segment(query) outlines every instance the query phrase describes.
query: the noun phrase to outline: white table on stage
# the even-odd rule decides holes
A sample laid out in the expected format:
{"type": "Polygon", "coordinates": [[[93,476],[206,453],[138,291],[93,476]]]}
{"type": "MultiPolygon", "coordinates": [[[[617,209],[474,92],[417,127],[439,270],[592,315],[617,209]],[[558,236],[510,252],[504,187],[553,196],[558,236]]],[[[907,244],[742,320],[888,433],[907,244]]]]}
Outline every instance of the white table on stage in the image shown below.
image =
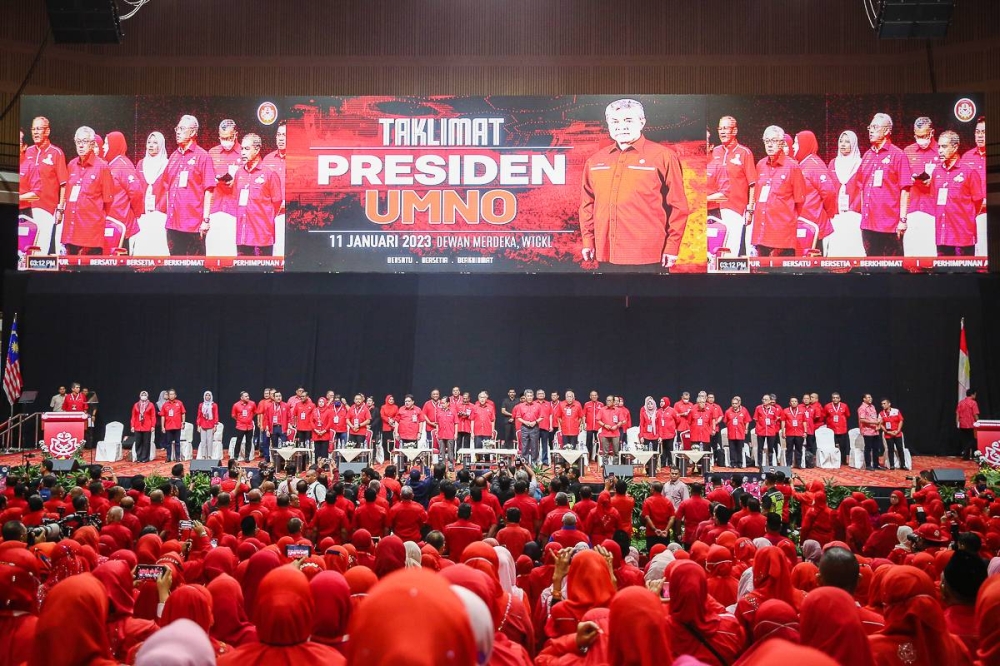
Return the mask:
{"type": "Polygon", "coordinates": [[[370,463],[373,450],[374,449],[366,448],[345,447],[336,449],[335,452],[336,453],[343,457],[346,462],[352,462],[359,457],[366,454],[370,463]]]}
{"type": "Polygon", "coordinates": [[[468,458],[471,464],[477,462],[480,458],[485,457],[496,456],[500,458],[507,458],[512,461],[518,456],[518,450],[513,448],[463,448],[456,451],[456,455],[460,460],[464,457],[468,458]]]}
{"type": "Polygon", "coordinates": [[[712,451],[708,450],[679,450],[674,452],[675,456],[681,456],[681,476],[688,476],[687,471],[688,464],[695,466],[704,461],[707,461],[703,472],[707,473],[711,471],[710,467],[711,461],[712,451]]]}
{"type": "MultiPolygon", "coordinates": [[[[427,447],[407,447],[405,448],[396,448],[393,452],[399,460],[399,466],[402,467],[404,458],[407,464],[411,464],[424,454],[428,454],[430,459],[433,455],[433,448],[427,447]]],[[[429,459],[428,466],[433,462],[429,459]]]]}
{"type": "MultiPolygon", "coordinates": [[[[306,454],[311,465],[315,465],[315,450],[311,447],[303,447],[288,446],[271,450],[272,455],[281,458],[282,462],[282,466],[289,460],[298,454],[306,454]]],[[[276,468],[281,469],[275,460],[276,468]]]]}
{"type": "MultiPolygon", "coordinates": [[[[651,460],[655,460],[659,453],[658,451],[646,450],[636,450],[632,451],[623,451],[621,455],[633,458],[636,464],[644,467],[645,468],[651,460]]],[[[655,466],[652,471],[651,476],[655,476],[655,466]]]]}
{"type": "Polygon", "coordinates": [[[557,455],[564,459],[570,465],[575,465],[579,462],[579,475],[582,477],[585,473],[583,459],[589,453],[585,450],[567,448],[565,449],[556,448],[550,450],[550,455],[557,455]]]}

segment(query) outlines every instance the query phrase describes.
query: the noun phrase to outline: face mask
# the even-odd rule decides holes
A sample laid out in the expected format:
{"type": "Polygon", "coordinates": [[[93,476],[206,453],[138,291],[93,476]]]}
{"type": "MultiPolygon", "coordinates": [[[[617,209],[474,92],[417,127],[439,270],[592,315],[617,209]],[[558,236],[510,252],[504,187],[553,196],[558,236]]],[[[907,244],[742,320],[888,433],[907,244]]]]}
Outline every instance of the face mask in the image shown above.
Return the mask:
{"type": "Polygon", "coordinates": [[[335,406],[339,407],[342,404],[340,400],[334,402],[335,406]]]}
{"type": "Polygon", "coordinates": [[[235,144],[235,140],[220,140],[221,146],[227,151],[233,148],[235,144]]]}
{"type": "Polygon", "coordinates": [[[915,141],[918,146],[922,149],[926,149],[931,143],[931,138],[916,138],[915,141]]]}

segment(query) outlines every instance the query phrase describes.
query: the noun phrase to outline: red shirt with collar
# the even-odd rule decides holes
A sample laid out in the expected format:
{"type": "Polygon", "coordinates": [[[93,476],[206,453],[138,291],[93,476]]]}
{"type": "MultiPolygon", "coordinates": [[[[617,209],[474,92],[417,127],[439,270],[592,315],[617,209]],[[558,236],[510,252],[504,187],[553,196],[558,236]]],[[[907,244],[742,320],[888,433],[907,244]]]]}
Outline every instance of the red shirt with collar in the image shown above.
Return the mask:
{"type": "Polygon", "coordinates": [[[133,164],[129,158],[123,155],[119,155],[110,162],[109,166],[114,186],[114,194],[108,215],[113,218],[124,223],[126,227],[126,238],[133,236],[139,231],[138,219],[144,212],[144,189],[133,164]]]}
{"type": "Polygon", "coordinates": [[[932,175],[934,170],[941,165],[937,141],[932,138],[927,148],[922,148],[915,142],[905,147],[903,151],[908,161],[911,177],[911,183],[907,212],[920,212],[935,215],[935,199],[932,195],[929,181],[925,182],[913,179],[911,175],[926,172],[932,175]]]}
{"type": "Polygon", "coordinates": [[[976,165],[970,162],[956,159],[950,167],[941,164],[935,169],[930,182],[933,200],[936,204],[934,208],[936,244],[946,246],[974,246],[977,240],[977,217],[986,196],[985,184],[976,165]]]}
{"type": "Polygon", "coordinates": [[[592,432],[599,429],[597,422],[600,411],[605,406],[599,401],[589,401],[584,405],[585,429],[592,432]]]}
{"type": "Polygon", "coordinates": [[[459,561],[464,550],[469,545],[477,541],[481,541],[483,537],[483,532],[480,526],[468,520],[459,519],[445,527],[444,534],[450,559],[455,562],[459,561]]]}
{"type": "Polygon", "coordinates": [[[437,422],[438,428],[437,433],[439,438],[450,440],[455,438],[456,434],[456,430],[455,413],[450,404],[447,408],[439,407],[437,413],[437,422]]]}
{"type": "Polygon", "coordinates": [[[615,437],[619,436],[619,432],[621,425],[620,418],[620,414],[616,408],[612,407],[604,407],[599,411],[598,421],[600,425],[599,437],[615,437]]]}
{"type": "Polygon", "coordinates": [[[68,165],[68,175],[62,238],[62,243],[86,247],[104,247],[104,235],[107,216],[114,198],[114,185],[110,169],[105,161],[89,153],[85,161],[75,157],[68,165]]]}
{"type": "Polygon", "coordinates": [[[401,440],[419,440],[420,424],[426,422],[426,418],[423,412],[414,405],[408,408],[405,405],[399,409],[397,416],[398,424],[397,429],[398,435],[401,440]]]}
{"type": "MultiPolygon", "coordinates": [[[[241,158],[241,144],[237,140],[232,147],[227,150],[220,144],[209,149],[208,153],[212,160],[215,178],[229,173],[229,166],[240,166],[241,158]]],[[[227,184],[221,181],[216,181],[216,187],[213,197],[210,213],[223,212],[232,215],[236,215],[236,194],[238,190],[235,186],[235,174],[234,179],[227,184]]]]}
{"type": "Polygon", "coordinates": [[[970,396],[963,399],[959,402],[956,410],[956,414],[958,419],[959,428],[964,429],[972,429],[976,420],[978,419],[980,411],[977,403],[975,399],[970,396]]]}
{"type": "Polygon", "coordinates": [[[757,200],[755,204],[753,236],[752,244],[775,248],[797,248],[797,222],[806,194],[805,182],[799,163],[780,152],[773,160],[767,156],[757,164],[758,179],[756,191],[757,200]]]}
{"type": "Polygon", "coordinates": [[[333,431],[339,433],[347,432],[348,426],[348,418],[351,418],[349,414],[346,406],[342,404],[338,407],[332,403],[328,403],[327,408],[330,412],[331,416],[331,426],[333,431]]]}
{"type": "Polygon", "coordinates": [[[53,214],[58,206],[60,187],[68,181],[67,165],[64,152],[49,142],[43,148],[36,145],[28,146],[25,155],[25,160],[33,163],[41,182],[41,190],[35,193],[39,195],[39,200],[32,203],[32,207],[42,209],[53,214]]]}
{"type": "Polygon", "coordinates": [[[837,214],[837,200],[839,189],[839,183],[834,175],[830,173],[827,165],[814,154],[810,154],[799,162],[806,188],[806,194],[801,210],[802,217],[816,223],[818,227],[818,238],[822,239],[830,235],[834,231],[830,216],[837,214]]]}
{"type": "Polygon", "coordinates": [[[713,426],[712,411],[706,406],[702,407],[696,406],[690,413],[689,417],[690,427],[690,436],[692,442],[706,443],[710,441],[713,433],[713,426]]]}
{"type": "Polygon", "coordinates": [[[165,401],[160,411],[160,415],[163,419],[164,430],[180,430],[183,425],[185,414],[185,409],[183,403],[176,399],[165,401]]]}
{"type": "MultiPolygon", "coordinates": [[[[889,436],[889,431],[896,433],[902,425],[903,420],[903,416],[900,410],[891,406],[889,410],[880,410],[879,417],[883,423],[883,427],[886,432],[886,435],[889,436]]],[[[898,436],[898,432],[897,434],[891,436],[898,436]]]]}
{"type": "Polygon", "coordinates": [[[537,422],[541,416],[541,409],[539,403],[533,401],[530,403],[520,403],[514,407],[512,414],[514,418],[515,427],[519,429],[522,427],[537,427],[537,422]],[[532,422],[536,422],[535,426],[526,426],[517,419],[532,422]]]}
{"type": "Polygon", "coordinates": [[[707,171],[709,193],[722,192],[727,199],[719,204],[719,208],[733,211],[741,215],[745,213],[749,198],[749,187],[755,183],[757,178],[755,163],[750,149],[735,141],[732,146],[720,145],[713,148],[707,171]]]}
{"type": "Polygon", "coordinates": [[[496,538],[499,544],[507,548],[515,560],[524,552],[524,547],[526,543],[533,540],[532,533],[522,527],[517,523],[508,523],[505,527],[498,531],[496,538]]]}
{"type": "Polygon", "coordinates": [[[263,162],[264,166],[270,168],[279,178],[282,192],[286,191],[285,190],[286,164],[286,155],[276,150],[264,157],[263,162]]]}
{"type": "Polygon", "coordinates": [[[912,177],[906,155],[887,138],[883,146],[879,149],[872,147],[864,153],[861,164],[855,175],[861,194],[859,202],[862,217],[860,229],[886,233],[895,233],[900,217],[900,195],[903,190],[909,190],[912,183],[912,177]]]}
{"type": "Polygon", "coordinates": [[[472,433],[472,411],[473,403],[469,403],[459,402],[455,407],[456,432],[461,433],[472,433]]]}
{"type": "Polygon", "coordinates": [[[353,404],[347,408],[347,416],[350,435],[356,435],[367,436],[369,430],[371,415],[367,405],[363,404],[360,407],[353,404]],[[366,421],[370,422],[366,425],[363,425],[366,421]]]}
{"type": "Polygon", "coordinates": [[[350,533],[351,526],[345,512],[334,505],[324,503],[316,512],[312,519],[311,528],[317,532],[317,542],[327,537],[332,538],[337,545],[344,543],[343,535],[345,532],[350,533]]]}
{"type": "Polygon", "coordinates": [[[780,426],[781,412],[780,408],[772,404],[770,405],[758,405],[755,410],[754,416],[755,428],[758,437],[777,435],[780,426]]]}
{"type": "Polygon", "coordinates": [[[333,412],[331,406],[327,405],[321,408],[317,407],[313,412],[313,441],[331,441],[333,436],[333,412]]]}
{"type": "MultiPolygon", "coordinates": [[[[284,192],[278,174],[258,162],[254,166],[247,165],[239,168],[232,182],[233,194],[222,204],[227,210],[221,211],[229,213],[229,207],[236,216],[236,245],[261,247],[272,246],[275,242],[275,218],[278,214],[284,199],[284,192]]],[[[215,208],[215,200],[213,196],[213,211],[215,208]]]]}
{"type": "Polygon", "coordinates": [[[846,434],[848,430],[848,419],[851,413],[847,405],[842,402],[836,405],[831,402],[827,404],[825,408],[826,420],[826,426],[830,428],[835,434],[846,434]]]}
{"type": "Polygon", "coordinates": [[[665,530],[675,512],[673,505],[668,499],[661,494],[652,494],[644,500],[641,514],[643,518],[649,518],[657,530],[665,530]]]}
{"type": "Polygon", "coordinates": [[[316,408],[313,402],[311,401],[301,401],[295,405],[294,411],[292,415],[292,424],[297,431],[312,432],[314,428],[313,424],[315,419],[314,412],[316,408]]]}
{"type": "MultiPolygon", "coordinates": [[[[30,192],[40,196],[43,186],[39,171],[33,160],[30,160],[22,158],[19,163],[19,195],[23,195],[30,192]]],[[[19,201],[19,209],[24,210],[30,209],[40,202],[34,201],[19,201]]]]}
{"type": "Polygon", "coordinates": [[[659,264],[664,254],[677,256],[689,213],[680,160],[674,151],[641,136],[637,141],[623,150],[615,143],[594,153],[585,163],[579,217],[584,248],[596,249],[596,261],[628,265],[659,264]]]}
{"type": "Polygon", "coordinates": [[[651,417],[645,408],[639,410],[639,438],[646,440],[653,440],[657,439],[656,416],[658,412],[654,411],[651,417]]]}
{"type": "Polygon", "coordinates": [[[538,427],[542,430],[550,431],[553,429],[552,424],[552,411],[551,402],[544,400],[539,401],[537,399],[534,404],[538,405],[539,419],[538,427]]]}
{"type": "Polygon", "coordinates": [[[156,415],[155,404],[151,401],[147,401],[145,409],[140,412],[139,407],[140,403],[136,402],[133,406],[130,422],[131,429],[137,432],[148,432],[153,430],[156,424],[156,415]]]}
{"type": "Polygon", "coordinates": [[[803,423],[804,427],[804,431],[806,435],[813,435],[817,426],[817,412],[823,412],[822,408],[818,405],[811,403],[808,405],[803,405],[804,411],[803,423]]]}
{"type": "Polygon", "coordinates": [[[677,431],[686,431],[690,429],[689,419],[689,415],[695,404],[688,401],[681,400],[674,404],[674,408],[677,419],[677,431]]]}
{"type": "Polygon", "coordinates": [[[490,403],[483,405],[477,402],[472,405],[471,410],[473,433],[476,436],[492,437],[493,431],[496,415],[494,406],[490,403]]]}
{"type": "Polygon", "coordinates": [[[387,533],[388,525],[388,511],[383,507],[374,502],[369,502],[361,505],[354,511],[353,524],[355,530],[364,529],[370,532],[372,536],[381,536],[387,533]]]}
{"type": "Polygon", "coordinates": [[[236,402],[233,406],[231,412],[231,416],[236,420],[236,429],[242,431],[254,430],[254,419],[256,412],[256,404],[249,400],[245,402],[241,401],[236,402]]]}
{"type": "Polygon", "coordinates": [[[289,412],[287,403],[270,400],[264,403],[263,412],[265,427],[268,431],[276,425],[280,426],[283,430],[287,430],[289,416],[289,412]]]}
{"type": "Polygon", "coordinates": [[[731,407],[725,411],[723,426],[727,428],[727,435],[729,440],[746,440],[747,428],[751,421],[749,411],[741,405],[737,411],[731,407]]]}
{"type": "Polygon", "coordinates": [[[678,418],[676,413],[673,407],[664,407],[657,410],[656,419],[656,437],[660,439],[672,441],[676,435],[678,418]]]}
{"type": "Polygon", "coordinates": [[[574,400],[572,404],[565,401],[560,402],[555,414],[555,418],[558,425],[558,429],[562,432],[564,436],[578,436],[580,433],[581,422],[584,417],[584,410],[580,403],[574,400]]]}
{"type": "Polygon", "coordinates": [[[458,499],[456,498],[450,501],[442,499],[431,503],[428,513],[427,521],[432,530],[441,531],[449,524],[457,520],[458,507],[460,503],[458,499]]]}
{"type": "Polygon", "coordinates": [[[807,418],[805,412],[805,408],[801,405],[797,405],[794,409],[790,407],[784,409],[782,415],[785,426],[785,436],[788,437],[792,436],[803,437],[805,432],[807,418]]]}
{"type": "Polygon", "coordinates": [[[518,508],[521,513],[521,524],[533,531],[540,516],[540,509],[537,501],[532,497],[527,494],[517,495],[503,503],[503,509],[504,513],[510,508],[518,508]]]}
{"type": "Polygon", "coordinates": [[[203,148],[192,142],[186,150],[176,149],[170,157],[162,177],[158,182],[158,189],[166,194],[166,229],[190,233],[199,232],[204,216],[204,198],[207,191],[216,188],[215,171],[212,158],[203,148]]]}

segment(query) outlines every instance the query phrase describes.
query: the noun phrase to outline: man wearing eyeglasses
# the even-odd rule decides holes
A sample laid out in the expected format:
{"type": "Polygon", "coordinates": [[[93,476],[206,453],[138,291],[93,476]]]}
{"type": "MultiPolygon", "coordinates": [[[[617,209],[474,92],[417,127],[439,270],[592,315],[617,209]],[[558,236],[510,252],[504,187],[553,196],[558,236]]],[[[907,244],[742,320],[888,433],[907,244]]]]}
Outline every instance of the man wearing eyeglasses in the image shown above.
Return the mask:
{"type": "Polygon", "coordinates": [[[756,247],[758,256],[795,256],[797,244],[796,236],[798,219],[806,196],[805,182],[798,162],[784,153],[785,131],[777,126],[768,126],[763,135],[766,157],[757,163],[757,175],[756,202],[751,204],[754,214],[754,225],[751,243],[756,247]]]}
{"type": "Polygon", "coordinates": [[[893,124],[891,117],[883,113],[876,113],[868,127],[868,131],[871,147],[865,154],[855,176],[857,188],[862,194],[854,204],[855,210],[861,213],[862,240],[868,257],[892,256],[903,256],[903,237],[907,229],[906,220],[910,187],[913,181],[907,156],[890,141],[893,124]]]}
{"type": "Polygon", "coordinates": [[[167,208],[166,226],[168,247],[171,256],[205,256],[205,237],[210,227],[209,221],[213,191],[216,183],[214,167],[211,155],[197,144],[199,122],[194,116],[186,115],[181,117],[175,130],[177,148],[170,158],[160,184],[166,190],[167,208]]]}
{"type": "Polygon", "coordinates": [[[731,254],[739,256],[745,227],[752,217],[753,211],[747,204],[753,200],[756,177],[756,164],[751,150],[738,142],[738,124],[733,116],[724,116],[718,122],[718,133],[720,144],[713,149],[707,169],[709,193],[707,197],[709,215],[717,214],[727,229],[727,248],[731,254]]]}
{"type": "Polygon", "coordinates": [[[76,131],[74,139],[77,155],[68,165],[67,194],[62,214],[64,220],[61,241],[69,255],[99,255],[103,253],[104,234],[107,216],[114,198],[114,187],[111,172],[106,162],[94,154],[95,131],[90,127],[82,126],[76,131]]]}
{"type": "Polygon", "coordinates": [[[606,107],[606,120],[613,144],[598,151],[589,158],[585,166],[579,216],[583,243],[582,260],[587,262],[595,260],[603,264],[637,266],[669,269],[676,261],[689,213],[680,160],[674,151],[644,138],[642,134],[646,121],[642,104],[634,99],[619,99],[606,107]]]}
{"type": "Polygon", "coordinates": [[[38,199],[31,202],[31,216],[37,228],[36,243],[44,254],[49,253],[55,225],[61,223],[65,204],[66,184],[68,175],[65,156],[62,150],[50,142],[50,122],[47,118],[39,116],[32,120],[30,131],[33,145],[25,148],[24,159],[34,165],[41,183],[41,187],[37,194],[38,199]]]}
{"type": "Polygon", "coordinates": [[[931,178],[930,187],[935,203],[935,238],[938,256],[973,256],[977,239],[977,229],[976,218],[985,208],[986,188],[976,164],[959,158],[959,135],[953,131],[945,131],[940,134],[938,141],[941,164],[931,178]]]}

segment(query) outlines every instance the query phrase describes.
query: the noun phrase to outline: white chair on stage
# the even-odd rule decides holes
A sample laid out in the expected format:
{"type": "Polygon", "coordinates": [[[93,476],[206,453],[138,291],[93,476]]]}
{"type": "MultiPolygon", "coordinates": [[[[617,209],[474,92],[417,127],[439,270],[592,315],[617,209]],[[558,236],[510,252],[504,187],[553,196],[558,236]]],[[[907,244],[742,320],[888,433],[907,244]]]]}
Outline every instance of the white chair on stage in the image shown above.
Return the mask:
{"type": "MultiPolygon", "coordinates": [[[[234,450],[236,442],[236,437],[232,436],[229,440],[228,449],[228,454],[230,458],[234,458],[235,454],[234,450]]],[[[256,455],[256,442],[253,437],[251,437],[250,460],[252,460],[256,455]]]]}
{"type": "Polygon", "coordinates": [[[720,431],[720,436],[724,459],[726,467],[731,467],[728,434],[728,429],[724,427],[720,431]]]}
{"type": "Polygon", "coordinates": [[[123,423],[115,421],[107,424],[104,439],[97,443],[97,447],[95,457],[95,462],[118,462],[122,457],[122,451],[123,423]]]}
{"type": "Polygon", "coordinates": [[[186,461],[191,460],[193,456],[193,446],[194,424],[186,422],[184,422],[181,430],[180,447],[181,460],[186,461]]]}
{"type": "Polygon", "coordinates": [[[838,469],[841,465],[841,454],[839,448],[837,447],[832,429],[822,426],[816,430],[815,434],[817,442],[817,467],[824,469],[838,469]]]}
{"type": "Polygon", "coordinates": [[[222,459],[222,443],[224,440],[224,426],[220,421],[216,426],[213,433],[212,444],[213,453],[218,453],[218,458],[222,459]]]}
{"type": "Polygon", "coordinates": [[[860,432],[860,428],[851,428],[848,433],[848,437],[850,444],[850,455],[849,466],[856,469],[862,469],[865,467],[864,448],[864,439],[860,432]]]}
{"type": "MultiPolygon", "coordinates": [[[[902,435],[903,443],[904,465],[907,470],[912,470],[912,458],[911,453],[906,445],[905,435],[902,435]]],[[[888,463],[888,446],[884,439],[880,442],[882,442],[886,457],[884,462],[887,467],[888,463]]],[[[897,470],[898,468],[898,462],[897,464],[897,470]]]]}

